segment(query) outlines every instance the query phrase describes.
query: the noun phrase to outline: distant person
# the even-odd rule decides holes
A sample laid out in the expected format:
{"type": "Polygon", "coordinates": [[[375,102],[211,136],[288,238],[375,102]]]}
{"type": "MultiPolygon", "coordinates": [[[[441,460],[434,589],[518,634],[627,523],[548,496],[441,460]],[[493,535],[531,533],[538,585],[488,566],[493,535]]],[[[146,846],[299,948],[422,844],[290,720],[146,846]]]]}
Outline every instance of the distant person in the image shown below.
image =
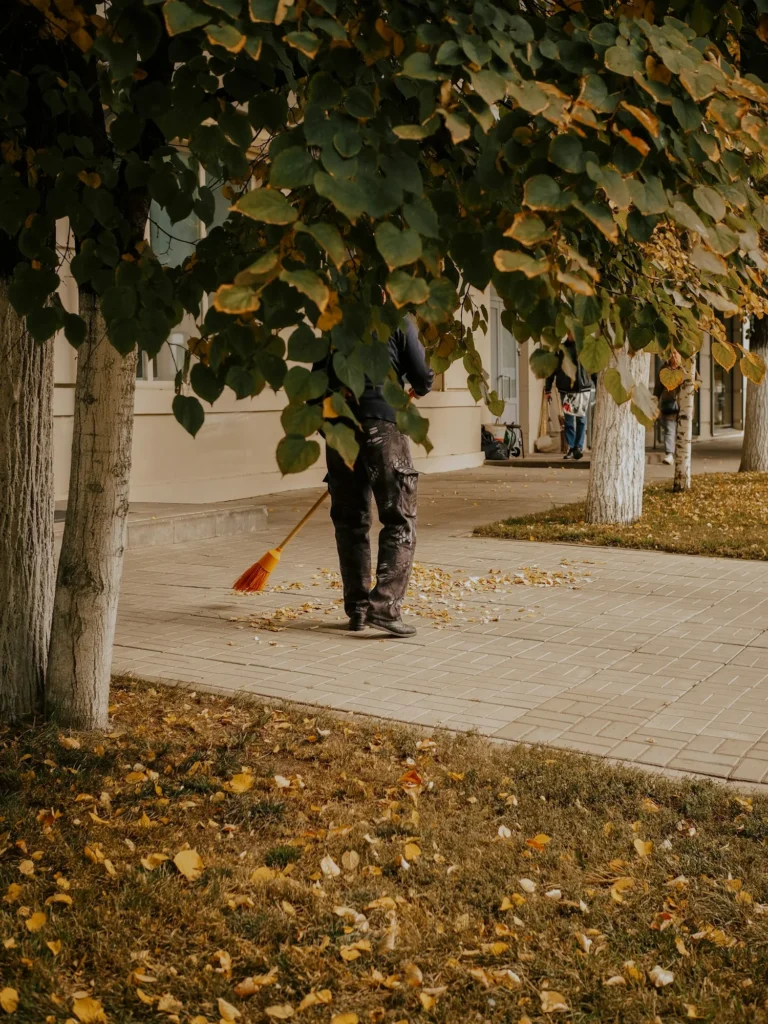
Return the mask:
{"type": "MultiPolygon", "coordinates": [[[[409,440],[397,428],[395,411],[384,398],[383,387],[366,380],[366,386],[359,400],[348,394],[347,399],[361,426],[357,433],[360,451],[353,469],[349,469],[337,451],[326,445],[326,452],[331,508],[343,587],[345,611],[352,631],[362,631],[367,625],[400,637],[413,636],[417,630],[401,618],[402,603],[408,587],[415,553],[418,473],[413,468],[409,440]],[[371,554],[370,539],[372,494],[375,500],[381,525],[375,587],[371,590],[371,554]]],[[[390,363],[401,386],[406,380],[413,398],[431,392],[435,373],[428,365],[415,323],[407,317],[388,339],[390,363]]],[[[331,389],[343,389],[329,359],[314,366],[328,373],[331,389]]]]}
{"type": "Polygon", "coordinates": [[[558,367],[545,381],[544,393],[550,401],[553,384],[558,388],[564,420],[564,430],[567,449],[564,460],[582,460],[586,436],[587,416],[590,405],[595,376],[590,375],[579,361],[574,341],[569,339],[562,344],[558,354],[558,367]],[[565,360],[566,354],[570,360],[565,360]]]}
{"type": "MultiPolygon", "coordinates": [[[[665,453],[661,462],[667,465],[674,464],[674,459],[679,413],[679,404],[680,386],[668,391],[658,376],[654,391],[658,400],[660,413],[659,422],[661,427],[663,443],[665,453]]],[[[670,359],[670,367],[675,368],[680,365],[679,359],[670,359]]]]}

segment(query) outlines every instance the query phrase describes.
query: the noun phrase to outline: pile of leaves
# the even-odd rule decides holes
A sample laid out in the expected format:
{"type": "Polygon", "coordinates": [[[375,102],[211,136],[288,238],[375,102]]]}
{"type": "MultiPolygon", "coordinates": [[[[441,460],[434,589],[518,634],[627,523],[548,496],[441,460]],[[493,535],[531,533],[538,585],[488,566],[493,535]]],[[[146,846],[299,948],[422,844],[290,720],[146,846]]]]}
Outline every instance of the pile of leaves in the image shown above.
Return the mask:
{"type": "Polygon", "coordinates": [[[468,735],[425,737],[411,730],[272,707],[138,685],[116,687],[109,734],[66,736],[47,726],[0,733],[0,1006],[13,1024],[130,1024],[144,1021],[191,1024],[293,1020],[313,1024],[394,1024],[577,1020],[640,1022],[768,1020],[768,881],[764,870],[768,803],[701,781],[664,780],[567,753],[494,746],[468,735]]]}
{"type": "Polygon", "coordinates": [[[502,521],[478,528],[475,533],[482,536],[537,541],[552,541],[651,549],[680,553],[763,560],[768,559],[768,475],[756,473],[695,475],[689,492],[673,493],[669,484],[652,484],[644,489],[643,516],[636,522],[628,525],[595,525],[584,523],[584,502],[560,506],[546,512],[502,521]]]}

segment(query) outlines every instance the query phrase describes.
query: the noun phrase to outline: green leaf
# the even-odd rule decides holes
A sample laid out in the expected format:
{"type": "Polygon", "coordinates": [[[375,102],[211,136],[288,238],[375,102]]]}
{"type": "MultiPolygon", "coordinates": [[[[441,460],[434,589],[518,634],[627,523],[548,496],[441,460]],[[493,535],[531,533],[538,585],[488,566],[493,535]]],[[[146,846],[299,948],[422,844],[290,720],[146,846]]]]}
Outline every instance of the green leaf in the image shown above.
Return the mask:
{"type": "Polygon", "coordinates": [[[323,280],[311,270],[289,271],[284,269],[280,274],[280,280],[294,287],[304,294],[317,306],[321,313],[326,309],[330,296],[329,289],[323,280]]]}
{"type": "Polygon", "coordinates": [[[718,192],[710,187],[700,186],[694,189],[694,198],[699,208],[713,218],[716,222],[721,220],[725,217],[726,211],[726,204],[718,192]]]}
{"type": "Polygon", "coordinates": [[[354,351],[349,357],[337,351],[333,357],[333,368],[340,381],[351,389],[354,395],[359,398],[365,388],[365,375],[361,364],[354,351]]]}
{"type": "Polygon", "coordinates": [[[582,144],[580,139],[576,136],[571,134],[562,134],[556,136],[549,145],[549,160],[565,171],[572,174],[581,174],[584,170],[585,164],[582,144]]]}
{"type": "Polygon", "coordinates": [[[182,0],[165,0],[163,7],[163,14],[168,34],[172,36],[200,27],[209,23],[212,15],[195,10],[182,0]]]}
{"type": "Polygon", "coordinates": [[[311,59],[315,57],[320,47],[320,39],[314,32],[308,31],[296,31],[285,34],[284,41],[290,46],[297,49],[311,59]]]}
{"type": "Polygon", "coordinates": [[[404,410],[410,401],[409,397],[404,391],[402,387],[390,378],[384,381],[383,395],[385,400],[394,410],[404,410]]]}
{"type": "Polygon", "coordinates": [[[396,422],[399,430],[424,447],[427,452],[431,451],[433,447],[428,437],[429,420],[423,417],[412,401],[403,410],[399,410],[396,414],[396,422]]]}
{"type": "Polygon", "coordinates": [[[384,342],[374,341],[369,344],[358,345],[355,351],[366,376],[372,383],[377,384],[382,382],[387,376],[391,367],[388,343],[384,342]]]}
{"type": "Polygon", "coordinates": [[[598,373],[607,367],[611,358],[611,348],[606,339],[602,336],[590,336],[585,339],[578,359],[589,374],[598,373]]]}
{"type": "Polygon", "coordinates": [[[135,289],[131,287],[117,285],[107,289],[101,297],[100,304],[102,313],[107,321],[118,319],[129,319],[135,315],[137,301],[137,295],[135,289]]]}
{"type": "Polygon", "coordinates": [[[739,246],[739,239],[737,234],[729,228],[722,224],[718,224],[707,228],[706,238],[711,248],[716,252],[723,256],[728,256],[736,250],[739,246]]]}
{"type": "Polygon", "coordinates": [[[281,192],[275,189],[262,187],[248,192],[234,204],[234,210],[255,220],[270,224],[285,225],[290,224],[297,220],[298,213],[281,192]]]}
{"type": "Polygon", "coordinates": [[[445,126],[450,133],[452,141],[456,146],[470,138],[472,131],[470,124],[462,117],[454,112],[440,111],[444,119],[445,126]]]}
{"type": "Polygon", "coordinates": [[[354,224],[366,209],[366,201],[365,196],[359,184],[346,180],[338,180],[323,172],[317,172],[314,177],[314,188],[319,195],[330,200],[337,209],[342,213],[354,224]]]}
{"type": "Polygon", "coordinates": [[[301,437],[290,435],[281,439],[276,449],[276,458],[279,469],[283,475],[302,472],[312,466],[320,456],[320,446],[315,440],[308,441],[301,437]]]}
{"type": "Polygon", "coordinates": [[[642,382],[636,382],[632,390],[631,401],[631,410],[634,416],[646,427],[652,427],[659,414],[658,403],[646,384],[642,382]]]}
{"type": "Polygon", "coordinates": [[[471,75],[471,82],[475,92],[491,107],[506,95],[507,84],[504,78],[493,70],[487,69],[471,75]]]}
{"type": "Polygon", "coordinates": [[[322,429],[328,445],[339,453],[347,466],[352,469],[359,453],[359,444],[354,430],[343,423],[334,423],[325,419],[322,429]]]}
{"type": "Polygon", "coordinates": [[[529,361],[531,369],[537,379],[545,379],[557,370],[558,366],[558,358],[556,354],[540,347],[534,349],[531,353],[529,361]]]}
{"type": "Polygon", "coordinates": [[[350,159],[358,155],[362,147],[362,141],[361,134],[356,126],[345,125],[342,129],[334,134],[333,141],[334,147],[339,154],[346,159],[350,159]]]}
{"type": "Polygon", "coordinates": [[[404,76],[412,79],[433,81],[438,80],[444,76],[435,71],[429,53],[418,51],[409,55],[404,61],[400,74],[404,76]]]}
{"type": "Polygon", "coordinates": [[[417,277],[412,277],[404,271],[397,270],[389,275],[386,284],[386,289],[395,305],[399,309],[410,303],[419,305],[427,301],[429,297],[429,286],[424,279],[417,277]]]}
{"type": "Polygon", "coordinates": [[[308,225],[297,222],[294,229],[298,232],[304,232],[310,235],[324,249],[335,265],[339,270],[349,257],[343,238],[336,227],[331,224],[321,222],[308,225]]]}
{"type": "Polygon", "coordinates": [[[69,313],[64,316],[64,333],[67,340],[73,347],[77,348],[86,340],[87,334],[87,328],[85,323],[81,317],[75,314],[69,313]]]}
{"type": "Polygon", "coordinates": [[[118,152],[126,152],[132,149],[140,139],[144,123],[140,117],[130,111],[118,115],[111,124],[109,130],[110,136],[115,147],[118,152]]]}
{"type": "Polygon", "coordinates": [[[446,277],[433,279],[429,285],[429,299],[420,307],[419,315],[432,324],[439,324],[449,319],[455,312],[459,304],[459,299],[453,282],[446,277]]]}
{"type": "Polygon", "coordinates": [[[601,379],[606,389],[616,403],[620,405],[626,403],[630,398],[630,393],[623,387],[621,374],[617,368],[609,368],[605,370],[601,379]]]}
{"type": "Polygon", "coordinates": [[[204,409],[196,397],[177,394],[173,399],[172,408],[175,418],[194,438],[202,426],[205,418],[204,409]]]}
{"type": "Polygon", "coordinates": [[[610,47],[605,53],[604,62],[607,69],[625,77],[633,77],[635,73],[643,74],[645,69],[642,51],[625,44],[610,47]]]}
{"type": "Polygon", "coordinates": [[[558,183],[550,175],[540,174],[527,179],[524,186],[524,203],[532,209],[553,211],[566,209],[571,203],[572,197],[562,191],[558,183]]]}
{"type": "Polygon", "coordinates": [[[671,213],[674,220],[680,225],[705,237],[707,236],[707,229],[701,220],[692,208],[680,199],[676,199],[673,203],[671,209],[671,213]]]}
{"type": "Polygon", "coordinates": [[[432,238],[440,238],[440,230],[437,215],[430,201],[425,198],[417,198],[414,202],[403,205],[403,215],[409,227],[415,231],[423,237],[432,238]]]}
{"type": "Polygon", "coordinates": [[[279,153],[271,164],[270,173],[270,185],[277,189],[294,189],[311,184],[318,165],[310,153],[302,146],[291,146],[279,153]]]}
{"type": "Polygon", "coordinates": [[[221,394],[224,388],[224,384],[220,382],[216,375],[209,367],[202,363],[195,363],[190,372],[190,382],[193,389],[198,396],[212,405],[221,394]]]}
{"type": "Polygon", "coordinates": [[[291,362],[315,363],[327,356],[329,348],[328,336],[317,335],[307,324],[300,324],[288,339],[287,357],[291,362]]]}
{"type": "Polygon", "coordinates": [[[525,212],[520,212],[515,215],[513,223],[504,233],[505,237],[512,237],[524,245],[533,246],[547,238],[551,235],[551,231],[538,215],[525,212]]]}
{"type": "Polygon", "coordinates": [[[281,423],[286,434],[307,437],[319,430],[323,422],[322,412],[318,405],[290,404],[286,406],[281,415],[281,423]]]}
{"type": "Polygon", "coordinates": [[[722,275],[728,273],[728,267],[723,259],[703,246],[699,244],[693,248],[690,254],[689,259],[692,265],[703,271],[717,275],[722,275]]]}
{"type": "Polygon", "coordinates": [[[26,317],[26,323],[27,329],[34,340],[42,343],[52,337],[61,326],[62,318],[62,311],[60,306],[50,305],[29,312],[26,317]]]}
{"type": "Polygon", "coordinates": [[[208,6],[221,11],[235,19],[240,16],[242,8],[242,0],[204,0],[205,4],[208,6]]]}
{"type": "Polygon", "coordinates": [[[418,233],[410,228],[400,231],[389,221],[378,224],[374,234],[377,247],[387,263],[390,270],[413,263],[421,257],[422,251],[421,239],[418,233]]]}
{"type": "Polygon", "coordinates": [[[212,25],[205,29],[205,34],[209,42],[213,45],[222,47],[229,52],[236,54],[240,52],[245,46],[248,38],[233,25],[226,23],[212,25]]]}
{"type": "Polygon", "coordinates": [[[214,308],[220,312],[234,315],[254,312],[260,308],[260,300],[257,292],[252,287],[237,285],[221,285],[215,294],[213,301],[214,308]]]}

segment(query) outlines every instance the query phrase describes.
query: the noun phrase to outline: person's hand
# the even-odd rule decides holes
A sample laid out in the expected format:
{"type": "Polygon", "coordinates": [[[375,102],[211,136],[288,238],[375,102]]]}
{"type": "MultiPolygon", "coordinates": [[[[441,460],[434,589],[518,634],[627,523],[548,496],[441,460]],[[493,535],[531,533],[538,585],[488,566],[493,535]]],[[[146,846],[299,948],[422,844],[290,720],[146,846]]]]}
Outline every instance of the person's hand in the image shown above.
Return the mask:
{"type": "Polygon", "coordinates": [[[551,392],[547,393],[546,394],[546,398],[548,402],[551,402],[552,398],[551,392]]]}
{"type": "Polygon", "coordinates": [[[414,389],[410,388],[408,392],[409,395],[411,399],[415,399],[418,397],[414,389]]]}

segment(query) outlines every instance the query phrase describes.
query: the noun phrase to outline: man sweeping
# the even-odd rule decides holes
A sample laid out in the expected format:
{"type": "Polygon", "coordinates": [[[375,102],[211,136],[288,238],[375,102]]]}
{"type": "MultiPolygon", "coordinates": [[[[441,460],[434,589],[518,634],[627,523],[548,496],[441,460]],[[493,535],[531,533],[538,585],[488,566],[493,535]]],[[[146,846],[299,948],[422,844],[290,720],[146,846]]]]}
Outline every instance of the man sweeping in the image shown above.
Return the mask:
{"type": "MultiPolygon", "coordinates": [[[[349,402],[361,425],[358,435],[360,451],[353,469],[349,469],[336,451],[327,445],[328,482],[331,499],[331,516],[334,526],[344,594],[344,605],[351,631],[362,631],[367,625],[400,637],[413,636],[417,630],[402,621],[401,610],[411,574],[416,543],[417,473],[413,467],[408,438],[397,429],[395,411],[384,398],[383,387],[367,381],[362,396],[349,402]],[[371,590],[371,495],[375,500],[381,525],[375,587],[371,590]]],[[[430,393],[435,373],[428,366],[415,324],[407,317],[388,340],[390,362],[401,386],[409,386],[413,395],[420,397],[430,393]]],[[[331,389],[342,388],[329,361],[314,367],[328,372],[331,389]]]]}

